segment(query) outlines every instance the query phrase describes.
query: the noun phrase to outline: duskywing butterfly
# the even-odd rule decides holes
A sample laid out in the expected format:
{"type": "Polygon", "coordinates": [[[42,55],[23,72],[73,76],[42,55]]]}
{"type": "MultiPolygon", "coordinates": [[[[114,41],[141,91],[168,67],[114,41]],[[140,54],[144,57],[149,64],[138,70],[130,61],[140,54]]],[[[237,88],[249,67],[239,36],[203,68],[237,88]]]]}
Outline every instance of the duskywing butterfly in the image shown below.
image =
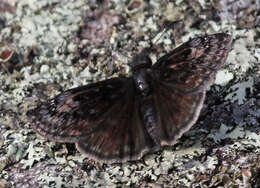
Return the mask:
{"type": "Polygon", "coordinates": [[[32,127],[41,135],[52,141],[75,143],[79,151],[96,160],[108,163],[140,159],[146,153],[153,150],[153,148],[168,145],[174,145],[179,137],[185,132],[196,122],[203,104],[205,96],[205,89],[208,83],[213,80],[217,72],[224,63],[231,48],[231,36],[224,33],[216,33],[218,34],[207,35],[196,37],[181,45],[169,53],[162,57],[153,65],[150,59],[146,53],[142,53],[135,57],[132,62],[132,69],[133,75],[130,77],[122,77],[114,78],[83,86],[68,90],[51,99],[47,100],[34,109],[29,111],[27,114],[31,122],[32,127]]]}

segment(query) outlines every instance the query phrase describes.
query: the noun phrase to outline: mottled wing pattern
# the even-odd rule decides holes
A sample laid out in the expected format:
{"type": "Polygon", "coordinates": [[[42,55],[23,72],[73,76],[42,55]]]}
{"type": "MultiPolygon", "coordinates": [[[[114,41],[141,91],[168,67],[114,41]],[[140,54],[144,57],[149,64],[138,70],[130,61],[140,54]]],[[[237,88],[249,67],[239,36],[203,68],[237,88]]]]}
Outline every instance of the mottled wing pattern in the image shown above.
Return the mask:
{"type": "Polygon", "coordinates": [[[156,64],[152,66],[154,74],[153,82],[154,99],[157,115],[157,122],[159,129],[159,133],[161,140],[161,145],[173,145],[180,136],[185,132],[194,124],[198,117],[204,101],[206,84],[214,78],[216,73],[221,67],[225,61],[231,45],[231,37],[223,33],[218,34],[208,35],[200,37],[194,38],[178,47],[170,53],[160,58],[156,64]]]}
{"type": "Polygon", "coordinates": [[[215,77],[216,72],[221,68],[225,61],[230,50],[231,46],[231,36],[227,34],[223,33],[216,33],[218,34],[206,35],[192,39],[187,42],[176,48],[171,52],[159,59],[157,63],[153,65],[153,69],[156,74],[157,79],[166,84],[177,89],[181,90],[185,92],[191,92],[195,90],[204,89],[204,86],[215,77]]]}
{"type": "Polygon", "coordinates": [[[68,90],[52,99],[41,104],[35,109],[28,112],[28,116],[32,122],[32,126],[38,133],[52,141],[63,142],[71,142],[76,143],[78,149],[92,158],[107,162],[114,162],[138,159],[145,152],[151,149],[154,145],[141,123],[137,101],[135,97],[132,78],[114,78],[108,80],[68,90]]]}

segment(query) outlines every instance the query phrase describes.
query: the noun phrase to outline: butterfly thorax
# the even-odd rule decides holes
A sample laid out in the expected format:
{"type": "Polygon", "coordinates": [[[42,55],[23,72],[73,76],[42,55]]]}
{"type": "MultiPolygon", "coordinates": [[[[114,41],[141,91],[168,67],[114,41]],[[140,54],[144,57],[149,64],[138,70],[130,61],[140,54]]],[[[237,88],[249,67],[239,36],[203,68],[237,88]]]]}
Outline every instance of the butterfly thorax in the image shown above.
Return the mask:
{"type": "Polygon", "coordinates": [[[134,72],[133,76],[135,87],[136,90],[138,94],[139,94],[143,97],[147,97],[147,96],[151,95],[151,88],[149,82],[147,78],[148,77],[147,72],[147,70],[145,69],[141,69],[141,70],[134,72]]]}
{"type": "Polygon", "coordinates": [[[134,57],[133,60],[130,65],[132,69],[133,73],[134,83],[135,81],[135,87],[138,93],[142,95],[143,96],[149,96],[147,95],[151,94],[151,88],[149,85],[149,76],[149,72],[151,72],[152,62],[147,53],[142,52],[134,57]]]}

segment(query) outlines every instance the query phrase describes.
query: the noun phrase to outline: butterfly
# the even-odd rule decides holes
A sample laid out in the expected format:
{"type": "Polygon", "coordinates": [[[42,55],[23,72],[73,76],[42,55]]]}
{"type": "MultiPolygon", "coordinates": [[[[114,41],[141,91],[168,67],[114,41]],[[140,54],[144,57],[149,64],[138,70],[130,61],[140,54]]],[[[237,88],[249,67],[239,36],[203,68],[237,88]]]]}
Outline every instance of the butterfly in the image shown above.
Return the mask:
{"type": "Polygon", "coordinates": [[[215,34],[199,36],[189,40],[162,57],[153,65],[147,53],[141,53],[135,57],[131,63],[132,67],[132,76],[128,77],[117,77],[67,90],[61,93],[55,97],[42,103],[34,109],[28,111],[27,115],[33,129],[44,137],[52,141],[60,142],[75,143],[77,148],[80,152],[97,161],[108,163],[122,162],[141,159],[144,154],[153,151],[153,148],[170,145],[174,145],[177,141],[197,120],[205,98],[205,91],[208,84],[213,81],[217,72],[223,65],[231,48],[231,36],[224,33],[217,33],[215,34]]]}

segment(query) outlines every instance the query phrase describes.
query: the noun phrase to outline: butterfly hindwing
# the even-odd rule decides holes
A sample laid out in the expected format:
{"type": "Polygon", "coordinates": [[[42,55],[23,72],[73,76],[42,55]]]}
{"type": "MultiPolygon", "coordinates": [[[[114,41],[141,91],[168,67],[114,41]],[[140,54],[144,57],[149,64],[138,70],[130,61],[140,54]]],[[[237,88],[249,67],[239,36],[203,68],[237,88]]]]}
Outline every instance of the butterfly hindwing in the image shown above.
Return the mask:
{"type": "Polygon", "coordinates": [[[156,92],[154,95],[154,104],[156,109],[157,115],[157,124],[159,132],[160,138],[160,145],[174,145],[179,137],[191,127],[196,121],[198,117],[204,101],[205,95],[205,90],[199,91],[200,92],[185,93],[174,88],[169,87],[168,85],[164,85],[164,83],[157,83],[156,92]]]}
{"type": "Polygon", "coordinates": [[[141,156],[155,146],[153,141],[143,126],[143,122],[138,109],[138,101],[134,95],[128,93],[121,102],[117,104],[112,106],[110,110],[106,115],[107,116],[101,124],[99,129],[95,130],[95,133],[82,139],[77,143],[77,147],[81,152],[89,154],[104,161],[109,162],[122,162],[124,161],[140,159],[141,156]]]}

